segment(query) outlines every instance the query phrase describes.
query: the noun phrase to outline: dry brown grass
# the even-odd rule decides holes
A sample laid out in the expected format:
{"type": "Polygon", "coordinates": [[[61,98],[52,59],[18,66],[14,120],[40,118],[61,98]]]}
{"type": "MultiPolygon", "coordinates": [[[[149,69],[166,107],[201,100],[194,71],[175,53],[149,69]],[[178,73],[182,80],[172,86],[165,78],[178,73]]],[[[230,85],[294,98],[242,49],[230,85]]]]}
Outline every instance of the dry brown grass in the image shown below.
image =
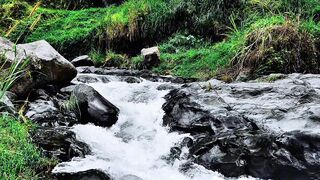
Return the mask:
{"type": "Polygon", "coordinates": [[[248,35],[246,45],[243,52],[234,60],[232,69],[226,74],[230,73],[234,76],[238,75],[240,72],[244,72],[251,77],[254,78],[260,75],[264,75],[272,73],[286,73],[284,74],[293,73],[320,73],[320,61],[318,58],[318,52],[315,41],[311,35],[306,32],[300,31],[298,24],[289,21],[283,25],[276,25],[256,30],[248,35]]]}

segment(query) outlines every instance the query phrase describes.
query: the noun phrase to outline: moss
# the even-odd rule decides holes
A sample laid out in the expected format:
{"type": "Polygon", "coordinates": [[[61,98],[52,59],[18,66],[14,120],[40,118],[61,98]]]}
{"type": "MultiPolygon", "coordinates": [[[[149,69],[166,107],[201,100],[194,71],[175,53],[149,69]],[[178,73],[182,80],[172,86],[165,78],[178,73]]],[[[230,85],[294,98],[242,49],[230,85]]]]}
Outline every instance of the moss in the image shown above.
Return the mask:
{"type": "Polygon", "coordinates": [[[106,57],[106,56],[105,52],[103,52],[99,50],[94,49],[90,51],[89,56],[92,60],[94,62],[95,66],[102,66],[104,64],[106,57]]]}

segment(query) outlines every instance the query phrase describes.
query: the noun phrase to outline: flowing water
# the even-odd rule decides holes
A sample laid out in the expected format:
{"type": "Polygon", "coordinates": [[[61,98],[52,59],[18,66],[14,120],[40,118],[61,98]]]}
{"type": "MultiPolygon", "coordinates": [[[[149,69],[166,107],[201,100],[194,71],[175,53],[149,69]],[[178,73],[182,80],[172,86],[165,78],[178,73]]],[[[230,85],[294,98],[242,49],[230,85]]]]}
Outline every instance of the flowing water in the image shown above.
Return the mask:
{"type": "MultiPolygon", "coordinates": [[[[79,139],[90,146],[92,153],[84,158],[75,158],[70,162],[60,163],[54,170],[54,172],[74,172],[83,171],[91,169],[98,169],[106,172],[112,176],[116,180],[127,175],[133,175],[146,180],[207,180],[226,179],[222,175],[217,172],[210,171],[201,166],[195,165],[186,172],[180,169],[187,161],[186,157],[188,153],[188,149],[182,149],[181,157],[171,162],[166,158],[170,153],[170,149],[189,134],[170,133],[168,128],[162,126],[162,118],[164,113],[161,108],[165,101],[163,98],[169,91],[167,90],[163,91],[157,90],[157,87],[167,83],[159,82],[153,82],[144,80],[140,83],[131,84],[119,81],[118,77],[112,76],[106,76],[112,82],[106,83],[95,83],[89,84],[93,87],[108,100],[120,109],[119,119],[117,123],[110,128],[102,128],[91,124],[85,125],[76,125],[73,129],[79,139]]],[[[251,178],[241,177],[240,179],[253,179],[251,178]]]]}

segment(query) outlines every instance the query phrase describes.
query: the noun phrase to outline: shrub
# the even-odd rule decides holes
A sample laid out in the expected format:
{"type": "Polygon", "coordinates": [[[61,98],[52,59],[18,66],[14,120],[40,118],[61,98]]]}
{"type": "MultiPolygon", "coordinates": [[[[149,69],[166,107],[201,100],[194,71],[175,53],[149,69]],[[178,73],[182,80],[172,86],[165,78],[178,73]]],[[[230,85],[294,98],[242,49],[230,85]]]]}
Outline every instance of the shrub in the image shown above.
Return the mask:
{"type": "Polygon", "coordinates": [[[247,51],[240,56],[237,64],[241,71],[245,71],[251,76],[261,75],[273,73],[292,73],[296,72],[301,73],[319,73],[320,63],[317,57],[317,52],[314,40],[308,32],[301,32],[298,25],[291,22],[287,22],[282,25],[273,25],[260,29],[255,30],[249,34],[246,43],[247,51]]]}

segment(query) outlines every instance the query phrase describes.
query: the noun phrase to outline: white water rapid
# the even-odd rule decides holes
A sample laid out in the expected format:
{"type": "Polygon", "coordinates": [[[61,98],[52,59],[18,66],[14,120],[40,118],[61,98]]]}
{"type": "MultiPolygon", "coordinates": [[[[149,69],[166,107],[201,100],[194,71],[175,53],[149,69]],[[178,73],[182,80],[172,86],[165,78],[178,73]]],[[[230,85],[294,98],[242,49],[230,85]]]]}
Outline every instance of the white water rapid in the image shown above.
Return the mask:
{"type": "MultiPolygon", "coordinates": [[[[133,175],[141,178],[145,180],[210,180],[227,179],[218,173],[210,171],[201,166],[196,166],[187,172],[183,172],[179,169],[187,160],[183,158],[188,154],[187,149],[184,149],[180,159],[170,163],[165,158],[170,152],[170,148],[187,136],[188,134],[169,133],[168,128],[162,126],[162,118],[164,113],[161,108],[165,101],[163,98],[169,91],[161,91],[157,90],[158,86],[165,83],[144,80],[140,83],[131,84],[119,81],[117,77],[113,76],[106,76],[112,82],[106,83],[97,83],[89,84],[93,87],[108,100],[120,109],[119,119],[117,123],[110,128],[103,128],[91,124],[83,125],[77,125],[72,129],[76,134],[78,139],[86,143],[90,146],[92,153],[84,158],[75,158],[70,162],[61,163],[55,168],[53,172],[74,172],[83,171],[91,169],[98,169],[104,171],[116,180],[127,175],[133,175]]],[[[240,179],[251,179],[253,178],[241,177],[240,179]]]]}

